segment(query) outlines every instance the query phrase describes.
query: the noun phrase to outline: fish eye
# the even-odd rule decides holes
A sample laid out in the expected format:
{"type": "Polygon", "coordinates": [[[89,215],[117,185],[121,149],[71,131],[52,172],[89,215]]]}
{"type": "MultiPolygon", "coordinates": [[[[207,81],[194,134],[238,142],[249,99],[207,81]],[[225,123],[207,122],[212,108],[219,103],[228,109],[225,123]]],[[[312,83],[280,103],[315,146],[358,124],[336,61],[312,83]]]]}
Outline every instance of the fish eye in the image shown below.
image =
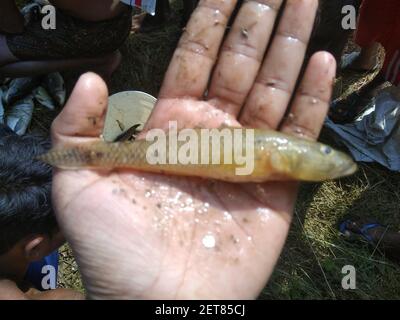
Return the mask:
{"type": "Polygon", "coordinates": [[[331,154],[333,150],[332,149],[331,147],[327,146],[322,146],[321,148],[321,152],[327,155],[331,154]]]}

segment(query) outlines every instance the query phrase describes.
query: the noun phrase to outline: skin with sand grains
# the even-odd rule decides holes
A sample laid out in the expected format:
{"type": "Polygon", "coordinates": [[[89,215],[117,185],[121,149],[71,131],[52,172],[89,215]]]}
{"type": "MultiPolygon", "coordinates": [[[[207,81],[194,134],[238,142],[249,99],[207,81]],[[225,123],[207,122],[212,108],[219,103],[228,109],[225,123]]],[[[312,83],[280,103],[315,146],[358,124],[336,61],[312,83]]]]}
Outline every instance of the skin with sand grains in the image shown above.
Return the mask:
{"type": "MultiPolygon", "coordinates": [[[[58,219],[73,250],[84,278],[89,298],[254,298],[259,294],[273,270],[287,235],[297,194],[297,183],[289,182],[248,183],[238,184],[118,170],[97,172],[85,170],[73,171],[55,170],[53,194],[58,219]]],[[[334,58],[326,53],[317,53],[311,59],[297,91],[295,87],[313,25],[318,0],[288,0],[275,36],[271,37],[283,0],[248,1],[243,4],[226,39],[224,35],[228,19],[236,6],[236,1],[203,0],[193,14],[174,54],[165,78],[156,107],[145,129],[159,128],[166,129],[170,120],[177,120],[180,128],[219,128],[221,124],[274,130],[312,140],[317,138],[327,111],[336,67],[334,58]],[[283,119],[286,113],[293,113],[293,119],[283,119]],[[287,110],[292,99],[291,110],[287,110]]],[[[102,131],[102,120],[94,126],[86,119],[90,117],[103,118],[108,94],[105,84],[93,74],[86,74],[79,81],[68,103],[53,125],[53,140],[55,148],[76,143],[97,141],[102,131]]]]}

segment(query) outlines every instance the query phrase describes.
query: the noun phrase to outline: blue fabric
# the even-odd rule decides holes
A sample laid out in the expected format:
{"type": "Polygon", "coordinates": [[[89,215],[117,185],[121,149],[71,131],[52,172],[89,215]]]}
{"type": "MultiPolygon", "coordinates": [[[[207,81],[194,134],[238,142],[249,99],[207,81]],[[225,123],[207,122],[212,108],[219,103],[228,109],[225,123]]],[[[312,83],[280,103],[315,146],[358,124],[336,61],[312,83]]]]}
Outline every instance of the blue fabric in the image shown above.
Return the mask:
{"type": "Polygon", "coordinates": [[[59,255],[57,250],[42,260],[37,262],[31,263],[25,276],[25,280],[32,284],[37,290],[44,291],[54,289],[57,284],[58,267],[59,261],[59,255]]]}
{"type": "MultiPolygon", "coordinates": [[[[336,140],[347,147],[355,160],[361,162],[377,162],[391,170],[400,172],[400,108],[399,89],[395,87],[389,87],[384,89],[374,97],[361,116],[351,123],[343,124],[337,124],[328,118],[325,123],[326,127],[333,131],[336,140]]],[[[356,105],[352,107],[345,107],[349,110],[356,109],[356,105]]]]}
{"type": "Polygon", "coordinates": [[[368,224],[363,226],[361,230],[361,234],[370,242],[373,243],[373,240],[371,236],[369,236],[367,232],[371,229],[378,227],[382,227],[380,226],[382,225],[375,223],[371,224],[368,224]]]}
{"type": "MultiPolygon", "coordinates": [[[[362,227],[359,234],[363,236],[365,240],[366,240],[370,243],[373,244],[373,240],[371,236],[368,233],[369,230],[378,227],[382,227],[382,225],[377,223],[370,223],[372,224],[367,224],[362,227]]],[[[346,231],[350,231],[347,228],[348,224],[352,223],[351,222],[350,220],[346,220],[340,224],[339,229],[342,234],[345,234],[346,231]]]]}

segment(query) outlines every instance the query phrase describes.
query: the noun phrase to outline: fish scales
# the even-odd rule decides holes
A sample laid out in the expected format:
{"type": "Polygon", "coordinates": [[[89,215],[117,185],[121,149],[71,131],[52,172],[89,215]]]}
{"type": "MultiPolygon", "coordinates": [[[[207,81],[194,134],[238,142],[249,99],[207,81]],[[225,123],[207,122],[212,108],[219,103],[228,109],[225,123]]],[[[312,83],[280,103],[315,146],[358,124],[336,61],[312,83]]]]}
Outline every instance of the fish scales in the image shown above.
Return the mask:
{"type": "MultiPolygon", "coordinates": [[[[184,163],[173,161],[169,154],[170,142],[167,136],[166,143],[166,149],[162,152],[154,151],[154,142],[149,142],[145,140],[138,140],[131,142],[108,143],[102,141],[56,148],[43,155],[40,159],[58,168],[65,169],[129,169],[157,173],[198,177],[233,182],[258,182],[284,180],[321,181],[339,178],[352,174],[357,170],[357,166],[349,156],[326,145],[306,140],[269,130],[245,129],[241,136],[242,148],[236,148],[238,140],[233,145],[224,143],[224,139],[220,139],[220,161],[213,164],[211,139],[209,143],[209,155],[204,158],[208,164],[202,164],[200,144],[196,147],[194,161],[184,163]],[[249,158],[244,157],[249,150],[246,141],[247,130],[254,130],[254,139],[250,150],[254,150],[249,158]],[[238,153],[242,156],[241,160],[245,159],[253,163],[249,167],[254,169],[247,174],[238,174],[238,169],[243,169],[250,162],[244,163],[237,158],[238,153]],[[161,163],[154,163],[149,161],[149,157],[167,160],[161,163]]],[[[176,150],[180,150],[186,142],[177,142],[176,150]]]]}

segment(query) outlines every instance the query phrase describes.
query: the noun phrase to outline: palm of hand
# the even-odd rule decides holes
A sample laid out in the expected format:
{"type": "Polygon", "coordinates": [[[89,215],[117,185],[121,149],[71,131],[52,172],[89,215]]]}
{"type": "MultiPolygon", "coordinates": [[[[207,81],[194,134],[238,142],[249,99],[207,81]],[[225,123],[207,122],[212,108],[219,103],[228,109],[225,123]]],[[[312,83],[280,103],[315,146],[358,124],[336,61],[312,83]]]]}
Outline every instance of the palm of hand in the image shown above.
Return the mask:
{"type": "MultiPolygon", "coordinates": [[[[271,273],[280,253],[289,228],[297,187],[297,183],[232,184],[214,181],[122,171],[103,172],[85,171],[56,171],[54,178],[53,197],[58,219],[78,261],[88,294],[93,298],[249,298],[257,296],[271,273]]],[[[146,128],[168,128],[168,120],[178,121],[178,127],[213,127],[242,125],[260,128],[279,129],[289,134],[304,133],[303,138],[316,139],[326,115],[336,69],[333,57],[326,53],[317,53],[311,59],[297,90],[295,90],[318,5],[318,0],[287,1],[274,38],[270,39],[282,0],[248,1],[244,3],[228,35],[221,46],[227,22],[236,4],[235,0],[203,0],[193,15],[173,57],[165,77],[158,102],[146,128]],[[291,118],[283,119],[290,106],[291,118]],[[208,101],[201,101],[206,91],[208,101]]],[[[96,76],[88,74],[80,79],[66,107],[53,125],[53,138],[55,146],[98,138],[102,130],[107,98],[107,88],[96,76]]]]}
{"type": "MultiPolygon", "coordinates": [[[[290,221],[290,216],[296,195],[296,183],[236,184],[183,177],[165,176],[128,171],[99,172],[87,171],[60,171],[55,176],[54,183],[55,197],[59,212],[63,212],[59,219],[68,216],[68,220],[62,223],[66,229],[74,228],[73,242],[77,253],[89,246],[96,257],[88,255],[76,257],[84,274],[87,269],[90,277],[99,278],[105,274],[118,273],[125,264],[124,258],[130,255],[137,257],[129,262],[129,271],[108,283],[97,283],[98,288],[87,288],[93,292],[101,292],[101,288],[107,288],[108,294],[118,296],[122,294],[118,288],[125,288],[130,281],[135,296],[150,298],[158,297],[171,298],[183,296],[182,292],[192,291],[194,296],[205,296],[210,292],[216,292],[216,298],[246,296],[244,288],[248,287],[249,293],[258,292],[273,268],[275,261],[268,259],[271,253],[268,246],[271,242],[283,244],[290,221]],[[248,275],[243,284],[233,281],[240,273],[248,275]],[[225,290],[212,290],[222,286],[225,290]],[[268,228],[272,222],[274,229],[268,228]],[[84,216],[83,211],[91,213],[84,216]]],[[[152,123],[166,123],[165,114],[179,119],[193,119],[193,114],[181,110],[202,110],[202,116],[196,120],[208,127],[215,127],[219,123],[235,123],[235,119],[206,103],[182,99],[172,101],[158,101],[158,111],[168,107],[169,113],[159,112],[160,117],[153,117],[152,123]],[[212,123],[203,123],[208,120],[207,113],[213,113],[212,123]]]]}

